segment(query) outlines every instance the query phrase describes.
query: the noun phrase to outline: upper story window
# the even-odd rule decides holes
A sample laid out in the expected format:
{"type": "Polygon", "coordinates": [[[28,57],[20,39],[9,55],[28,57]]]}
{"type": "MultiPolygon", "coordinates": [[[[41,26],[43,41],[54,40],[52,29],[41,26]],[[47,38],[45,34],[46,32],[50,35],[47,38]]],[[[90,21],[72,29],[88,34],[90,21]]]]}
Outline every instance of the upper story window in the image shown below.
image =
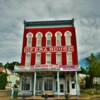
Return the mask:
{"type": "Polygon", "coordinates": [[[66,31],[64,35],[65,35],[66,45],[70,46],[71,44],[71,39],[72,33],[70,31],[66,31]]]}
{"type": "Polygon", "coordinates": [[[56,39],[56,46],[61,46],[61,39],[62,33],[59,31],[55,33],[56,39]]]}
{"type": "Polygon", "coordinates": [[[31,54],[30,53],[26,53],[26,59],[25,64],[26,66],[30,66],[31,58],[31,54]]]}
{"type": "Polygon", "coordinates": [[[62,60],[61,57],[61,53],[56,53],[56,64],[61,64],[62,60]]]}
{"type": "Polygon", "coordinates": [[[27,35],[27,47],[32,47],[32,41],[33,35],[30,31],[27,35]]]}
{"type": "Polygon", "coordinates": [[[46,64],[51,64],[51,53],[46,53],[46,64]]]}
{"type": "Polygon", "coordinates": [[[47,47],[51,46],[51,41],[52,33],[51,32],[47,32],[46,35],[46,45],[47,47]]]}
{"type": "Polygon", "coordinates": [[[67,65],[72,65],[72,52],[68,52],[67,55],[67,65]]]}
{"type": "Polygon", "coordinates": [[[41,47],[41,43],[42,39],[43,36],[41,32],[38,32],[36,35],[36,45],[37,47],[41,47]]]}
{"type": "Polygon", "coordinates": [[[36,53],[36,63],[37,65],[41,64],[41,53],[36,53]]]}

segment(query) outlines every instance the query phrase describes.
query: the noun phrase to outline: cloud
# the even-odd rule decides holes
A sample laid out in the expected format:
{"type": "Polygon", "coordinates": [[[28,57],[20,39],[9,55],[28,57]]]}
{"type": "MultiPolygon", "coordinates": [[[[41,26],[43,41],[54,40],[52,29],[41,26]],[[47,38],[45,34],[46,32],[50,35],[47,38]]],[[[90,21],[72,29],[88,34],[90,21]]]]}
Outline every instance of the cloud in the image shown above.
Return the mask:
{"type": "Polygon", "coordinates": [[[99,3],[100,5],[100,0],[8,0],[0,0],[0,61],[6,62],[9,61],[17,60],[20,61],[20,56],[21,52],[22,44],[23,27],[24,27],[23,22],[25,20],[33,21],[40,20],[64,19],[75,18],[75,24],[77,35],[78,51],[79,55],[79,59],[80,59],[88,55],[92,52],[99,52],[100,50],[99,46],[100,42],[100,38],[99,40],[100,34],[100,15],[99,10],[100,8],[99,3]]]}

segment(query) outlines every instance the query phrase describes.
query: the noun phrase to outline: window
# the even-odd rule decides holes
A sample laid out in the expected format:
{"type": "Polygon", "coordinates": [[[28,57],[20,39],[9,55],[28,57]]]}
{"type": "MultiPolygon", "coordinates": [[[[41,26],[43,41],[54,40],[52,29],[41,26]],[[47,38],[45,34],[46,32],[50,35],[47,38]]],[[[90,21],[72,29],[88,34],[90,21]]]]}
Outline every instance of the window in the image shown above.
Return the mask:
{"type": "Polygon", "coordinates": [[[47,32],[46,35],[46,46],[51,46],[51,41],[52,33],[51,32],[47,32]]]}
{"type": "Polygon", "coordinates": [[[32,33],[28,33],[27,36],[27,47],[32,47],[32,42],[33,34],[32,33]]]}
{"type": "Polygon", "coordinates": [[[56,64],[61,64],[61,60],[62,62],[61,57],[61,53],[56,53],[56,64]]]}
{"type": "Polygon", "coordinates": [[[36,53],[36,64],[41,64],[41,53],[36,53]]]}
{"type": "Polygon", "coordinates": [[[26,61],[25,65],[28,66],[30,66],[31,56],[30,52],[29,54],[28,52],[26,55],[26,61]]]}
{"type": "Polygon", "coordinates": [[[70,31],[69,31],[65,32],[64,36],[65,34],[66,45],[70,46],[71,44],[71,35],[72,35],[70,31]]]}
{"type": "Polygon", "coordinates": [[[42,34],[43,33],[39,32],[36,34],[36,38],[37,42],[36,40],[36,45],[37,47],[41,47],[42,34]]]}
{"type": "Polygon", "coordinates": [[[51,55],[52,54],[48,53],[46,55],[46,64],[51,64],[51,55]]]}
{"type": "Polygon", "coordinates": [[[22,90],[30,90],[31,81],[31,77],[29,77],[23,76],[22,79],[22,90]]]}
{"type": "Polygon", "coordinates": [[[67,65],[72,65],[72,54],[73,53],[69,52],[67,54],[67,65]]]}
{"type": "Polygon", "coordinates": [[[62,33],[58,31],[58,32],[55,33],[56,39],[56,46],[61,46],[61,39],[62,33]]]}
{"type": "Polygon", "coordinates": [[[48,91],[51,90],[53,90],[53,80],[51,79],[46,79],[44,83],[44,89],[48,91]]]}

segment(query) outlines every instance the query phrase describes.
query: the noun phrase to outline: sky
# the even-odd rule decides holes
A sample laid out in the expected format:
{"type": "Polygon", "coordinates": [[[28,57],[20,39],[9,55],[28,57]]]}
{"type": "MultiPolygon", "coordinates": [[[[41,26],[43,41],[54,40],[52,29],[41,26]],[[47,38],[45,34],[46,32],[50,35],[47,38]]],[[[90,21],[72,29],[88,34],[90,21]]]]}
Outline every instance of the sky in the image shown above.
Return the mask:
{"type": "Polygon", "coordinates": [[[50,20],[59,20],[63,19],[65,20],[73,18],[75,19],[75,24],[77,41],[78,51],[78,58],[79,60],[90,55],[90,53],[95,53],[100,52],[100,0],[0,0],[0,62],[6,63],[7,62],[18,61],[19,63],[21,59],[22,39],[24,28],[23,20],[30,21],[50,20]]]}

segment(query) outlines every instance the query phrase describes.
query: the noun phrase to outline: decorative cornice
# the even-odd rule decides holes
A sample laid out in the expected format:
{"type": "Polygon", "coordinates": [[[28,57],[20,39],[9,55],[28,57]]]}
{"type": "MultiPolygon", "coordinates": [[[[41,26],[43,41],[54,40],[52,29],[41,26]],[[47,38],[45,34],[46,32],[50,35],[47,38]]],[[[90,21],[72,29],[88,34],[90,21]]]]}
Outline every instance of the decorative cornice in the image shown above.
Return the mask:
{"type": "Polygon", "coordinates": [[[41,27],[54,26],[68,26],[66,25],[70,26],[74,26],[74,19],[70,20],[59,20],[45,21],[37,21],[31,22],[33,21],[27,22],[29,21],[24,21],[24,26],[25,28],[30,27],[41,27]]]}

